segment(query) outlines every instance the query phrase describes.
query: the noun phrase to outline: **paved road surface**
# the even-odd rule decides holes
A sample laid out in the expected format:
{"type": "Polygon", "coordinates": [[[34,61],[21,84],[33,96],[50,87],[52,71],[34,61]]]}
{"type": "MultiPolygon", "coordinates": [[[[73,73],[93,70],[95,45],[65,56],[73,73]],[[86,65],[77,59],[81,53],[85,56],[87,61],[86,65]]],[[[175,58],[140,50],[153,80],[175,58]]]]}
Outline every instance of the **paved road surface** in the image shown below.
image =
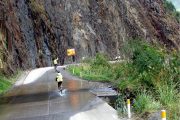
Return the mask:
{"type": "Polygon", "coordinates": [[[18,82],[18,84],[2,98],[0,100],[0,120],[118,120],[117,115],[115,110],[106,103],[100,99],[89,92],[89,88],[86,82],[75,80],[68,79],[68,75],[67,78],[65,73],[64,75],[65,77],[63,85],[64,89],[62,95],[57,89],[57,84],[55,81],[55,73],[53,69],[49,68],[43,68],[41,69],[37,69],[30,73],[24,81],[18,82]]]}

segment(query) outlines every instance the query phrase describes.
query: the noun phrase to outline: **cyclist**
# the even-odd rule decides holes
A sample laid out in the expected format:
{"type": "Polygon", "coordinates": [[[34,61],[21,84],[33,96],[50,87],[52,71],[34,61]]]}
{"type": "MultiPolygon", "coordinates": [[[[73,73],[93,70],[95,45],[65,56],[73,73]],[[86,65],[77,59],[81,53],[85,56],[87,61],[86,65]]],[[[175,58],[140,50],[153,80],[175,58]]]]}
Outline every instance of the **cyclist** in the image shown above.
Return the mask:
{"type": "Polygon", "coordinates": [[[58,71],[56,78],[56,80],[58,84],[58,88],[62,94],[62,86],[63,78],[62,74],[58,71]]]}
{"type": "Polygon", "coordinates": [[[56,60],[55,58],[53,62],[54,64],[55,71],[57,71],[58,59],[57,57],[56,60]]]}

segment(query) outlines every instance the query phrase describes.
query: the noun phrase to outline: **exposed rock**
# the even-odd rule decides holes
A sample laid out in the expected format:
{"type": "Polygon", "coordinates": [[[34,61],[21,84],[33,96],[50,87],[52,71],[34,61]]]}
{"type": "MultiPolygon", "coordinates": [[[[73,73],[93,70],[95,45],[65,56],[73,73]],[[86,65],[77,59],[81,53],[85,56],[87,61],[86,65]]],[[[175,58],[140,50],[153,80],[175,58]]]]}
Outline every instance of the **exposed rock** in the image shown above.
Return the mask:
{"type": "Polygon", "coordinates": [[[77,54],[76,59],[79,60],[83,58],[81,57],[93,56],[98,52],[102,52],[107,54],[113,58],[118,55],[122,56],[122,52],[121,49],[124,42],[132,38],[140,37],[152,43],[160,43],[171,49],[174,48],[179,50],[180,44],[179,35],[180,37],[180,30],[178,22],[171,16],[167,13],[165,11],[162,0],[44,0],[3,0],[0,3],[1,12],[0,17],[0,33],[5,37],[1,38],[1,50],[4,43],[7,43],[7,50],[3,46],[3,51],[5,51],[3,61],[8,60],[13,67],[32,68],[43,66],[50,66],[52,62],[52,58],[58,56],[62,65],[63,63],[70,60],[66,55],[66,48],[75,48],[77,54]]]}

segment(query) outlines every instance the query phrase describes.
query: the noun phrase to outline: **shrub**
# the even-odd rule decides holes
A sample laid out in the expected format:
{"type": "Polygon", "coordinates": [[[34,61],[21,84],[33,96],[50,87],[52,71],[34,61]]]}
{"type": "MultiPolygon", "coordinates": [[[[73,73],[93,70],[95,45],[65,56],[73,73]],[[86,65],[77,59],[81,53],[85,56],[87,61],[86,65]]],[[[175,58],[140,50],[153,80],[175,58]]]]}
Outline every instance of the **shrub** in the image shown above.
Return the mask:
{"type": "Polygon", "coordinates": [[[78,66],[71,66],[70,65],[69,70],[72,74],[74,68],[74,75],[77,75],[78,76],[83,78],[84,79],[88,80],[101,81],[106,82],[112,80],[113,78],[114,77],[112,68],[107,60],[108,60],[106,56],[101,54],[97,54],[95,58],[94,59],[90,59],[86,58],[88,61],[84,60],[86,61],[82,64],[78,66]],[[81,72],[81,76],[80,76],[80,72],[81,72]]]}
{"type": "Polygon", "coordinates": [[[148,89],[153,88],[156,84],[157,76],[162,69],[164,69],[165,55],[165,53],[156,47],[152,46],[147,43],[137,39],[138,40],[130,41],[129,44],[129,48],[128,48],[131,54],[131,60],[117,68],[118,73],[116,74],[115,78],[120,78],[121,82],[120,81],[119,87],[120,89],[124,89],[127,87],[135,91],[139,90],[140,89],[148,89]]]}
{"type": "Polygon", "coordinates": [[[153,72],[154,70],[158,70],[163,67],[162,66],[164,61],[164,56],[162,52],[157,48],[152,46],[147,43],[142,43],[141,41],[136,43],[135,42],[132,46],[133,50],[133,59],[132,57],[133,65],[138,69],[139,73],[141,73],[145,71],[146,72],[153,72]]]}
{"type": "Polygon", "coordinates": [[[164,6],[166,10],[166,11],[171,12],[175,12],[176,10],[176,9],[172,2],[170,1],[164,0],[164,6]]]}
{"type": "Polygon", "coordinates": [[[155,100],[152,95],[151,95],[144,91],[145,92],[138,93],[134,103],[134,110],[139,113],[143,114],[145,112],[153,112],[159,109],[160,109],[161,105],[160,102],[156,101],[155,100]]]}
{"type": "MultiPolygon", "coordinates": [[[[83,77],[89,80],[110,81],[116,86],[126,95],[126,90],[128,90],[130,99],[135,99],[134,106],[134,110],[138,113],[153,112],[160,109],[162,105],[162,107],[167,110],[169,114],[168,118],[175,120],[180,117],[179,106],[180,97],[179,93],[180,89],[180,55],[179,51],[167,52],[159,46],[156,47],[137,39],[137,40],[132,41],[126,45],[126,49],[129,56],[127,55],[130,59],[128,61],[121,63],[117,63],[110,65],[107,60],[107,58],[102,55],[97,55],[95,59],[90,63],[88,69],[77,68],[83,73],[83,77]]],[[[127,110],[124,106],[124,97],[120,96],[117,101],[117,108],[120,113],[125,113],[123,112],[127,110]]]]}
{"type": "Polygon", "coordinates": [[[121,65],[120,64],[116,70],[120,72],[115,76],[121,80],[117,82],[120,89],[123,90],[127,88],[136,93],[136,100],[134,106],[136,112],[140,113],[151,112],[159,109],[162,104],[164,108],[168,110],[171,115],[169,117],[170,119],[174,119],[179,117],[180,112],[176,111],[178,106],[175,106],[175,104],[178,105],[180,100],[178,90],[180,90],[180,57],[179,53],[176,51],[168,53],[164,52],[166,50],[161,50],[161,46],[157,47],[150,45],[147,43],[143,42],[140,40],[136,40],[134,41],[129,43],[129,50],[128,50],[131,55],[131,58],[129,62],[125,64],[121,65]],[[148,92],[139,92],[137,91],[142,91],[144,90],[148,92]],[[151,94],[147,94],[147,93],[151,92],[151,94]]]}
{"type": "Polygon", "coordinates": [[[80,62],[84,63],[89,64],[93,62],[93,59],[91,58],[86,58],[88,57],[85,58],[80,62]]]}
{"type": "Polygon", "coordinates": [[[0,94],[7,90],[8,88],[9,90],[9,88],[12,84],[13,83],[9,82],[7,78],[2,75],[0,75],[0,94]]]}
{"type": "Polygon", "coordinates": [[[161,105],[168,106],[172,104],[175,103],[179,100],[179,96],[180,97],[175,85],[173,84],[167,83],[169,84],[163,84],[157,88],[157,90],[159,97],[158,95],[160,102],[163,104],[161,105]]]}
{"type": "Polygon", "coordinates": [[[101,66],[106,67],[110,67],[109,62],[108,64],[108,59],[105,55],[98,53],[95,58],[92,62],[91,64],[92,68],[97,68],[101,66]]]}
{"type": "Polygon", "coordinates": [[[174,11],[174,15],[177,21],[180,22],[180,12],[176,11],[175,13],[174,11]]]}
{"type": "Polygon", "coordinates": [[[168,120],[179,120],[180,116],[180,101],[176,101],[178,102],[170,105],[172,106],[168,106],[167,111],[168,114],[167,117],[168,120]]]}
{"type": "Polygon", "coordinates": [[[30,6],[32,9],[32,11],[41,15],[44,14],[45,15],[46,14],[44,6],[38,3],[34,0],[30,0],[30,6]]]}
{"type": "Polygon", "coordinates": [[[177,11],[175,7],[171,1],[164,0],[164,4],[165,10],[173,16],[174,16],[177,21],[180,22],[180,12],[177,11]]]}
{"type": "Polygon", "coordinates": [[[121,116],[125,116],[127,113],[127,106],[125,101],[124,98],[125,95],[121,94],[120,94],[117,99],[115,105],[116,110],[117,109],[119,115],[121,116]]]}
{"type": "Polygon", "coordinates": [[[82,66],[74,66],[76,65],[69,67],[68,69],[72,74],[73,72],[73,76],[74,75],[80,76],[80,72],[84,69],[83,68],[82,66]]]}

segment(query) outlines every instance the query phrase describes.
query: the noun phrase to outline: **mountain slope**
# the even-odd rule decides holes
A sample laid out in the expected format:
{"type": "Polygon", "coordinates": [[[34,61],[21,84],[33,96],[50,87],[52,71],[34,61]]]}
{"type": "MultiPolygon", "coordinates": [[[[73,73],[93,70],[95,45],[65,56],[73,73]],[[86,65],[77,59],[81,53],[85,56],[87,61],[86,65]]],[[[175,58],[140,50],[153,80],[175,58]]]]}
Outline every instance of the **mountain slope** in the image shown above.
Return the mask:
{"type": "Polygon", "coordinates": [[[0,20],[1,41],[0,46],[2,46],[0,50],[3,51],[1,58],[4,62],[7,61],[11,64],[5,66],[6,69],[9,68],[13,71],[14,67],[29,68],[33,68],[41,66],[50,66],[52,58],[58,56],[62,65],[63,63],[70,60],[66,55],[66,48],[75,48],[77,53],[76,59],[79,60],[83,57],[93,56],[98,52],[102,52],[107,54],[112,57],[119,55],[123,56],[122,49],[123,43],[130,39],[141,38],[152,43],[161,43],[170,49],[174,48],[179,50],[180,44],[179,35],[180,37],[180,25],[171,15],[166,12],[163,6],[163,0],[110,0],[56,0],[4,0],[0,4],[1,11],[0,20]]]}

